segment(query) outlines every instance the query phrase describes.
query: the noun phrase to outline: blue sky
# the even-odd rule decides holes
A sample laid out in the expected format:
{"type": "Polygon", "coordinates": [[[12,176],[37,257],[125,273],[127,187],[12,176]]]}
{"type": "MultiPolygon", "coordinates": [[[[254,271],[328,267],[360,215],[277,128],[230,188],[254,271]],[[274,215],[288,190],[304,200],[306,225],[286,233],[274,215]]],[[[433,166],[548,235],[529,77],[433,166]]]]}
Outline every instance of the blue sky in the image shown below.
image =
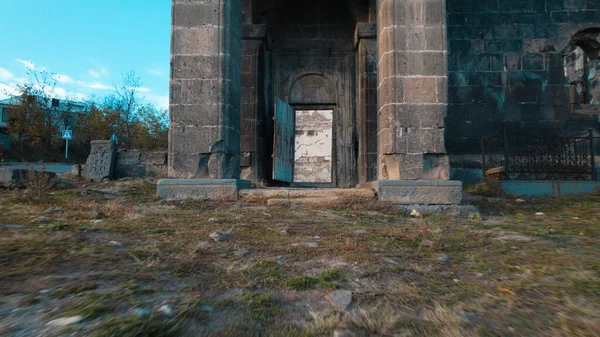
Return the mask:
{"type": "Polygon", "coordinates": [[[27,70],[34,67],[56,74],[57,84],[54,96],[84,99],[109,94],[114,83],[119,81],[124,72],[134,70],[142,80],[143,87],[140,91],[147,101],[161,108],[167,108],[168,102],[171,0],[0,0],[0,99],[14,91],[14,87],[28,79],[27,70]]]}

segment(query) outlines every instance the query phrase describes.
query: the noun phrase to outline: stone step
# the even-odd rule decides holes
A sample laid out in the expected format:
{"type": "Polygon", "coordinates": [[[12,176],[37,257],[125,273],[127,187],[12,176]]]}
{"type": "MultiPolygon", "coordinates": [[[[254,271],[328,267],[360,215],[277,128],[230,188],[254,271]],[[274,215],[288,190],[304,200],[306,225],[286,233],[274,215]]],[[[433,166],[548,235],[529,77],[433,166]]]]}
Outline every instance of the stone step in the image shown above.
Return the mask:
{"type": "Polygon", "coordinates": [[[328,198],[332,197],[339,198],[375,199],[375,192],[371,189],[359,188],[361,189],[297,189],[275,188],[270,189],[244,189],[239,191],[239,196],[242,200],[273,199],[291,199],[314,198],[328,198]]]}
{"type": "Polygon", "coordinates": [[[267,206],[287,206],[310,205],[325,205],[342,201],[344,198],[342,197],[330,196],[328,197],[320,197],[312,198],[308,197],[298,198],[275,198],[267,200],[267,206]]]}

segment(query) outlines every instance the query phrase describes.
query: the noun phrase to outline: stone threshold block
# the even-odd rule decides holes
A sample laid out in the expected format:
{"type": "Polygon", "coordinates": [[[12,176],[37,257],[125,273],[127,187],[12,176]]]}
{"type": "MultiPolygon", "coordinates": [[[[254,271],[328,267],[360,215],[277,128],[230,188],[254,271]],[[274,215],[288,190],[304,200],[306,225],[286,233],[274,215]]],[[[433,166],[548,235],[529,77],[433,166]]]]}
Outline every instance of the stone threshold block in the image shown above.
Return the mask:
{"type": "Polygon", "coordinates": [[[173,199],[177,200],[188,199],[215,201],[234,201],[238,200],[238,190],[250,188],[251,182],[246,180],[228,179],[163,179],[158,181],[157,188],[157,193],[160,199],[173,199]]]}
{"type": "Polygon", "coordinates": [[[415,217],[435,215],[448,215],[456,217],[461,217],[466,218],[472,216],[480,216],[480,211],[476,206],[470,205],[398,205],[398,209],[403,212],[406,217],[411,216],[415,217]]]}
{"type": "Polygon", "coordinates": [[[428,180],[395,180],[385,181],[381,180],[373,183],[372,186],[378,194],[378,199],[382,201],[387,201],[405,205],[453,205],[460,204],[462,200],[462,182],[458,181],[428,180]]]}

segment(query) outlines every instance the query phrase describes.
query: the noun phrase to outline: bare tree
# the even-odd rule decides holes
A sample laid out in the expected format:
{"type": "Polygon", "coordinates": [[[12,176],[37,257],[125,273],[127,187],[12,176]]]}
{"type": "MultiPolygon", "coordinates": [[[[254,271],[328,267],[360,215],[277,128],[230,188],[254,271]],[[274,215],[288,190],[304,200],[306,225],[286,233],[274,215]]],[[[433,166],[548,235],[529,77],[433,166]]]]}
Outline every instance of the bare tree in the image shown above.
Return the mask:
{"type": "Polygon", "coordinates": [[[134,136],[132,134],[132,124],[136,122],[137,118],[137,110],[139,109],[141,100],[139,93],[142,86],[141,79],[136,75],[135,71],[128,71],[122,75],[121,83],[114,83],[115,100],[113,103],[120,113],[119,120],[124,127],[125,138],[123,142],[127,148],[131,148],[134,136]]]}

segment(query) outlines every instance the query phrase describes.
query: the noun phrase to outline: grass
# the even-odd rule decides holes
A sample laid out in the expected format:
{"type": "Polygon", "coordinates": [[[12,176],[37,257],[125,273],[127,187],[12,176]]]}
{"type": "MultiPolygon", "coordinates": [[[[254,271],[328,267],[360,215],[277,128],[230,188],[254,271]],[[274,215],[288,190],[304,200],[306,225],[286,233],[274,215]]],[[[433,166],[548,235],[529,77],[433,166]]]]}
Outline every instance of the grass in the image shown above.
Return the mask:
{"type": "Polygon", "coordinates": [[[240,295],[238,300],[242,307],[246,309],[251,315],[253,319],[261,322],[265,322],[269,320],[274,314],[276,310],[276,302],[270,297],[266,295],[260,293],[252,292],[245,292],[240,295]]]}
{"type": "Polygon", "coordinates": [[[91,335],[91,337],[112,337],[116,336],[123,337],[179,337],[183,336],[179,330],[175,327],[174,323],[158,317],[145,318],[129,317],[127,318],[118,318],[108,319],[101,322],[91,335]]]}
{"type": "Polygon", "coordinates": [[[85,283],[72,285],[65,287],[58,288],[51,293],[50,292],[50,297],[57,299],[61,299],[71,295],[78,295],[88,291],[96,290],[98,286],[95,282],[86,282],[85,283]]]}
{"type": "Polygon", "coordinates": [[[116,294],[106,293],[108,294],[90,293],[85,296],[68,307],[65,312],[65,316],[81,316],[87,319],[100,317],[104,315],[112,312],[117,309],[117,303],[121,301],[122,297],[116,294]]]}
{"type": "Polygon", "coordinates": [[[40,312],[28,309],[26,319],[17,315],[19,306],[50,307],[57,316],[83,315],[87,319],[70,333],[100,336],[331,336],[336,329],[348,329],[359,335],[440,336],[596,336],[600,328],[600,194],[555,198],[529,198],[518,204],[515,197],[483,198],[476,203],[483,214],[460,218],[432,216],[416,219],[405,217],[390,204],[351,202],[314,208],[277,208],[260,204],[156,201],[154,181],[137,180],[85,186],[73,181],[74,187],[54,190],[43,201],[32,203],[19,191],[0,190],[0,224],[22,224],[22,228],[0,228],[0,289],[7,314],[0,319],[0,333],[8,335],[42,335],[42,326],[7,326],[9,321],[43,322],[49,319],[40,312]],[[324,298],[333,288],[353,291],[353,305],[345,312],[331,306],[324,298]],[[32,221],[50,207],[61,207],[65,213],[50,215],[54,220],[43,227],[32,221]],[[216,231],[230,231],[234,237],[226,242],[213,242],[208,235],[216,231]],[[151,310],[151,317],[137,318],[131,313],[134,308],[151,310]],[[174,310],[173,317],[162,315],[157,309],[166,304],[174,310]],[[251,257],[235,256],[236,250],[251,250],[251,257]],[[303,242],[319,242],[318,248],[301,246],[303,242]],[[121,248],[108,243],[112,241],[124,243],[121,248]],[[286,229],[289,235],[280,235],[281,229],[286,229]]]}

